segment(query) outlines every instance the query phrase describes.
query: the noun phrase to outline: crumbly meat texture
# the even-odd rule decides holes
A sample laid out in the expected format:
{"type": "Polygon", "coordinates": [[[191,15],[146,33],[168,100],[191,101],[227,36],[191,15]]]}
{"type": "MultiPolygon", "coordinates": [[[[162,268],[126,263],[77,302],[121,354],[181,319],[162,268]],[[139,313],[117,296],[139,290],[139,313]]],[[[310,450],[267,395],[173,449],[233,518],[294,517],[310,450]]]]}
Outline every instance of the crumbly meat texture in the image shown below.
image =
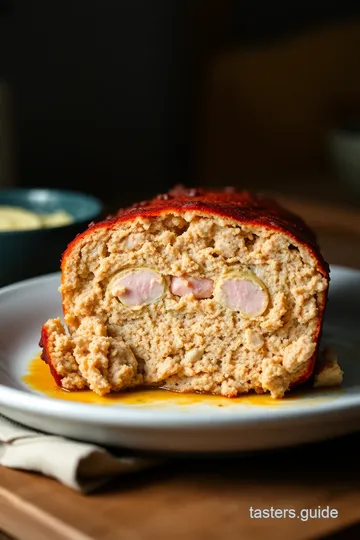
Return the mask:
{"type": "Polygon", "coordinates": [[[342,384],[343,378],[344,373],[339,364],[336,353],[333,349],[328,347],[321,353],[320,358],[316,366],[316,369],[314,374],[313,387],[316,388],[324,388],[337,387],[342,384]]]}
{"type": "MultiPolygon", "coordinates": [[[[251,391],[268,392],[275,398],[280,398],[293,386],[311,375],[317,350],[328,286],[328,274],[312,249],[300,239],[279,228],[244,222],[194,209],[180,212],[171,209],[153,216],[136,215],[130,219],[116,220],[107,226],[91,228],[71,245],[63,258],[61,288],[66,323],[69,333],[67,340],[63,338],[65,330],[58,325],[48,330],[52,335],[52,353],[61,369],[66,372],[66,353],[72,343],[72,357],[76,362],[78,375],[94,392],[101,394],[141,385],[160,386],[175,391],[213,393],[231,397],[251,391]],[[169,276],[192,276],[217,281],[229,271],[241,271],[245,269],[253,273],[265,286],[269,296],[269,302],[265,311],[254,317],[247,317],[220,304],[214,297],[200,299],[191,294],[180,297],[172,294],[169,285],[169,276]],[[167,284],[163,296],[154,302],[135,309],[123,304],[113,292],[112,281],[121,271],[145,267],[155,270],[163,276],[167,284]]],[[[67,388],[71,388],[71,381],[67,379],[67,388]]]]}
{"type": "Polygon", "coordinates": [[[40,345],[43,349],[42,355],[42,359],[48,364],[56,382],[66,390],[80,390],[87,387],[86,381],[82,376],[73,353],[73,341],[66,333],[60,318],[48,320],[43,326],[41,336],[40,345]]]}
{"type": "Polygon", "coordinates": [[[132,386],[142,382],[142,376],[138,374],[138,363],[131,349],[122,341],[108,336],[106,326],[96,317],[84,317],[76,331],[69,337],[66,333],[65,329],[59,318],[47,321],[42,330],[42,338],[40,344],[43,348],[42,359],[48,363],[52,373],[58,384],[67,390],[79,390],[89,388],[102,396],[112,391],[118,391],[132,386]]]}

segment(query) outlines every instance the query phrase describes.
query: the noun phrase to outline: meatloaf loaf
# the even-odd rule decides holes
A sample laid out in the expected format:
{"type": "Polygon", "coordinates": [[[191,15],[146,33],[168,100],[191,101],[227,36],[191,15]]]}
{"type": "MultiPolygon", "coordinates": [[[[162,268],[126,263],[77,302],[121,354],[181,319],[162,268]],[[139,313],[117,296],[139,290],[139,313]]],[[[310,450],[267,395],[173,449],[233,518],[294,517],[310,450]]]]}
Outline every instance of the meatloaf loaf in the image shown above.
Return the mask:
{"type": "Polygon", "coordinates": [[[48,363],[57,384],[68,390],[88,388],[100,395],[141,386],[159,387],[178,392],[204,392],[231,397],[251,391],[268,392],[275,398],[280,398],[293,386],[307,380],[314,371],[329,282],[329,268],[319,252],[315,235],[302,220],[264,197],[230,189],[215,192],[178,186],[168,193],[120,211],[117,216],[95,224],[74,239],[63,255],[61,290],[66,331],[60,319],[51,319],[43,325],[40,344],[43,348],[42,358],[48,363]]]}

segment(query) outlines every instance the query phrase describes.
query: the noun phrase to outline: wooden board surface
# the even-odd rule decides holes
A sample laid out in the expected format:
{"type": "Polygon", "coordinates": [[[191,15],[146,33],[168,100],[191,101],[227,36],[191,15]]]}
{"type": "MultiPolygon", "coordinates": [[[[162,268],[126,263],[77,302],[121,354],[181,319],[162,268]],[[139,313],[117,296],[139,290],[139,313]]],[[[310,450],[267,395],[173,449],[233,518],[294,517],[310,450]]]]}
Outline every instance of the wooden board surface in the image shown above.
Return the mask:
{"type": "MultiPolygon", "coordinates": [[[[360,433],[333,441],[290,450],[241,456],[219,456],[215,458],[178,459],[143,473],[115,480],[109,490],[89,496],[80,495],[48,479],[32,474],[0,468],[0,528],[20,540],[87,540],[112,540],[119,537],[128,540],[161,540],[178,539],[215,540],[227,538],[258,539],[287,538],[294,540],[314,537],[343,527],[360,520],[360,433]],[[287,518],[251,519],[249,508],[268,509],[294,509],[298,514],[312,508],[329,506],[338,511],[338,518],[316,519],[287,518]]],[[[360,221],[358,212],[318,206],[287,199],[284,203],[302,214],[317,230],[326,256],[331,263],[342,264],[360,268],[360,221]]]]}
{"type": "Polygon", "coordinates": [[[358,461],[360,437],[356,435],[306,448],[252,456],[225,457],[213,459],[174,460],[165,466],[138,476],[119,480],[106,492],[88,496],[82,496],[50,480],[26,473],[1,469],[0,512],[0,526],[20,540],[36,539],[79,540],[90,538],[105,540],[117,538],[149,540],[162,540],[186,538],[201,540],[216,540],[235,536],[241,531],[241,539],[272,539],[275,535],[280,538],[303,539],[337,529],[360,520],[360,472],[358,461]],[[298,513],[320,506],[324,508],[328,505],[340,513],[337,519],[250,519],[249,508],[293,509],[298,513]]]}

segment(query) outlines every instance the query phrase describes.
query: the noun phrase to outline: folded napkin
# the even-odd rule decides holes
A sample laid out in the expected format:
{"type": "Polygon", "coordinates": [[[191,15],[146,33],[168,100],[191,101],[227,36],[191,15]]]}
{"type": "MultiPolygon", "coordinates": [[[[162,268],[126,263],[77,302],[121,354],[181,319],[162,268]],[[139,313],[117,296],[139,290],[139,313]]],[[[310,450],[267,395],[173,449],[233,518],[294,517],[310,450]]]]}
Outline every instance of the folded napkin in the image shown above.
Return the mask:
{"type": "Polygon", "coordinates": [[[157,464],[156,461],[139,457],[123,456],[115,456],[105,449],[96,445],[79,442],[29,429],[12,421],[0,416],[0,465],[11,468],[27,470],[37,472],[56,479],[71,488],[84,493],[88,493],[102,486],[117,475],[134,472],[157,464]]]}

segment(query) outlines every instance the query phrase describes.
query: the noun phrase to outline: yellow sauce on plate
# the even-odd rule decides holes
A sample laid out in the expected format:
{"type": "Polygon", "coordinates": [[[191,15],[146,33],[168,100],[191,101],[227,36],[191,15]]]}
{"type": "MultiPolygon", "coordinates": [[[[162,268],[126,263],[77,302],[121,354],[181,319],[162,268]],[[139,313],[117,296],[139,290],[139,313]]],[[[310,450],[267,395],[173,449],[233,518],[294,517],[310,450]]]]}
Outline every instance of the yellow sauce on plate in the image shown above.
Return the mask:
{"type": "Polygon", "coordinates": [[[273,399],[267,394],[248,394],[234,398],[228,398],[216,396],[199,394],[182,394],[160,389],[142,389],[109,394],[101,397],[89,390],[70,392],[57,387],[47,365],[38,355],[30,362],[27,375],[23,376],[23,381],[33,390],[40,392],[52,398],[81,403],[100,405],[130,405],[153,406],[161,406],[165,404],[182,405],[203,404],[220,407],[224,407],[238,405],[274,407],[281,407],[299,402],[314,405],[324,400],[333,399],[334,396],[325,397],[321,391],[314,391],[308,390],[307,394],[295,392],[282,399],[273,399]],[[300,399],[305,397],[310,399],[300,399]]]}

